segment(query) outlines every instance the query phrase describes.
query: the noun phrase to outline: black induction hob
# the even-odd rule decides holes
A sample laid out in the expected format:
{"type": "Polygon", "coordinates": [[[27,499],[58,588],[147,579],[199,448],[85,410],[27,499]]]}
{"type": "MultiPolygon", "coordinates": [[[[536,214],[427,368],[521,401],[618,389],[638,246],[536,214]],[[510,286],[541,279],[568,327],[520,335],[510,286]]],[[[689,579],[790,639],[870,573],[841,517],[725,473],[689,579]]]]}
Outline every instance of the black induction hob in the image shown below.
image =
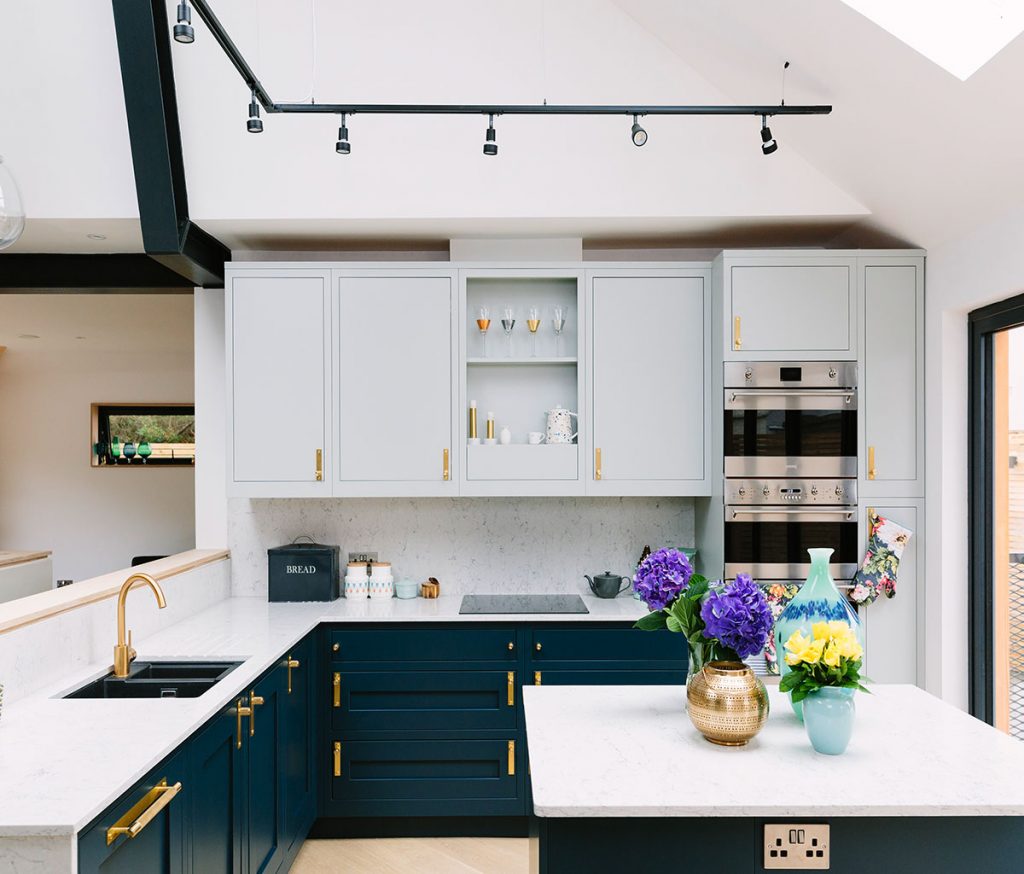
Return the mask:
{"type": "Polygon", "coordinates": [[[472,594],[463,596],[459,612],[463,614],[585,614],[590,612],[578,594],[532,595],[513,595],[509,594],[491,595],[479,595],[472,594]]]}

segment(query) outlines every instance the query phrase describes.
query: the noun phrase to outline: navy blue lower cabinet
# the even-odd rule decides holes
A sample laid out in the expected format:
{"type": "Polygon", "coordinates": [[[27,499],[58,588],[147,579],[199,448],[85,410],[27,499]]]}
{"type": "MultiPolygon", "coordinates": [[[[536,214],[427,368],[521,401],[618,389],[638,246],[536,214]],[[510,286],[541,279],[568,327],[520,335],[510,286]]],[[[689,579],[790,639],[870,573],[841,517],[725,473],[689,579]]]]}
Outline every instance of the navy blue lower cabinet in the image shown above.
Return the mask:
{"type": "Polygon", "coordinates": [[[316,817],[316,748],[314,727],[317,713],[314,693],[316,674],[314,635],[309,635],[286,655],[282,668],[285,673],[285,692],[282,701],[281,742],[281,780],[278,788],[281,793],[282,844],[289,863],[298,852],[316,817]]]}
{"type": "Polygon", "coordinates": [[[282,764],[281,754],[283,697],[285,693],[284,672],[279,666],[259,680],[252,689],[249,696],[251,713],[248,720],[247,755],[246,754],[248,786],[247,798],[246,871],[255,874],[277,871],[283,857],[282,836],[282,764]]]}
{"type": "Polygon", "coordinates": [[[354,731],[445,731],[491,729],[514,733],[518,723],[518,672],[514,670],[486,671],[454,671],[449,671],[353,672],[335,671],[332,680],[332,699],[338,703],[331,708],[331,727],[347,734],[354,731]],[[335,683],[341,688],[336,695],[333,689],[335,683]]]}
{"type": "Polygon", "coordinates": [[[610,627],[606,625],[594,626],[579,622],[573,626],[540,625],[532,627],[528,648],[534,669],[540,669],[552,663],[587,663],[586,670],[614,666],[661,669],[678,666],[685,672],[688,656],[687,645],[683,635],[666,631],[642,632],[627,626],[610,627]]]}
{"type": "Polygon", "coordinates": [[[183,874],[187,871],[185,855],[186,851],[185,807],[194,790],[190,783],[185,754],[178,752],[125,794],[80,834],[78,846],[78,871],[82,874],[137,874],[141,872],[156,874],[183,874]]]}
{"type": "Polygon", "coordinates": [[[248,790],[245,769],[245,721],[239,722],[236,711],[233,707],[202,729],[188,744],[189,770],[186,816],[188,821],[190,868],[191,874],[234,874],[243,870],[244,807],[248,790]]]}
{"type": "Polygon", "coordinates": [[[521,793],[521,766],[520,741],[516,735],[506,739],[482,740],[451,739],[433,740],[334,740],[332,753],[333,763],[329,797],[330,814],[337,816],[470,816],[523,815],[524,809],[521,793]]]}

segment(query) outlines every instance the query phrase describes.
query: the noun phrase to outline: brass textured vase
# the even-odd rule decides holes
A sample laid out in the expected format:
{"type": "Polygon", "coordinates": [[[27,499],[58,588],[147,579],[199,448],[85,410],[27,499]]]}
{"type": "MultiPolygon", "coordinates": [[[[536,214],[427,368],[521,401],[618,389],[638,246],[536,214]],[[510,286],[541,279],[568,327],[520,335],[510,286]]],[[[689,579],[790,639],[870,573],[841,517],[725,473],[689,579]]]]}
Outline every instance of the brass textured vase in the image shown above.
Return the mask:
{"type": "Polygon", "coordinates": [[[712,743],[728,746],[743,746],[759,732],[766,722],[769,712],[769,701],[766,688],[750,667],[741,662],[723,661],[711,661],[690,676],[686,689],[689,716],[694,726],[712,743]]]}

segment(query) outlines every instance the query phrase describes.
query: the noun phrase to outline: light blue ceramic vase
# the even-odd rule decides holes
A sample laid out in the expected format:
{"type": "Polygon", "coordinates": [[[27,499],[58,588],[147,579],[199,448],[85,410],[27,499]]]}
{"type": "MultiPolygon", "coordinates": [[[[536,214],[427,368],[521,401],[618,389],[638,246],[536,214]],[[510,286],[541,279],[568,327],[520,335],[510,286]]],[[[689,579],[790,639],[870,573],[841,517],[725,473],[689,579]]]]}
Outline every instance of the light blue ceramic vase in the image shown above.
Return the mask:
{"type": "Polygon", "coordinates": [[[846,750],[852,735],[856,709],[854,697],[856,688],[824,687],[811,694],[802,702],[805,728],[812,745],[816,752],[827,755],[840,755],[846,750]]]}
{"type": "MultiPolygon", "coordinates": [[[[774,633],[781,677],[790,672],[785,660],[784,644],[796,630],[810,637],[813,624],[824,621],[841,620],[850,623],[862,648],[864,644],[864,634],[858,617],[851,604],[838,590],[830,574],[829,565],[833,550],[828,548],[808,549],[811,562],[811,568],[807,579],[798,593],[782,612],[775,624],[774,633]]],[[[801,704],[790,702],[798,718],[803,718],[801,704]]]]}

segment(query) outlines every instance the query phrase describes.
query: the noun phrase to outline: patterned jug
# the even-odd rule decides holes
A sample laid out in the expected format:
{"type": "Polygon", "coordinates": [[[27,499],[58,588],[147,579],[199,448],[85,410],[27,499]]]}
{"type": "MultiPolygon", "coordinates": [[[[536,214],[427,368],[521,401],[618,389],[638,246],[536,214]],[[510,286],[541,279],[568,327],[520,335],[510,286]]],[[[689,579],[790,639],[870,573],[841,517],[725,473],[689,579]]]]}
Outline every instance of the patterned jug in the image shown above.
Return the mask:
{"type": "MultiPolygon", "coordinates": [[[[798,631],[810,637],[813,624],[824,621],[840,620],[848,622],[854,629],[860,645],[864,647],[864,632],[856,612],[847,599],[837,588],[831,576],[829,564],[833,550],[828,548],[808,549],[811,560],[811,566],[807,580],[776,621],[774,629],[774,636],[781,677],[790,672],[785,660],[785,643],[794,632],[798,631]]],[[[798,717],[803,720],[802,703],[790,703],[798,717]]]]}

